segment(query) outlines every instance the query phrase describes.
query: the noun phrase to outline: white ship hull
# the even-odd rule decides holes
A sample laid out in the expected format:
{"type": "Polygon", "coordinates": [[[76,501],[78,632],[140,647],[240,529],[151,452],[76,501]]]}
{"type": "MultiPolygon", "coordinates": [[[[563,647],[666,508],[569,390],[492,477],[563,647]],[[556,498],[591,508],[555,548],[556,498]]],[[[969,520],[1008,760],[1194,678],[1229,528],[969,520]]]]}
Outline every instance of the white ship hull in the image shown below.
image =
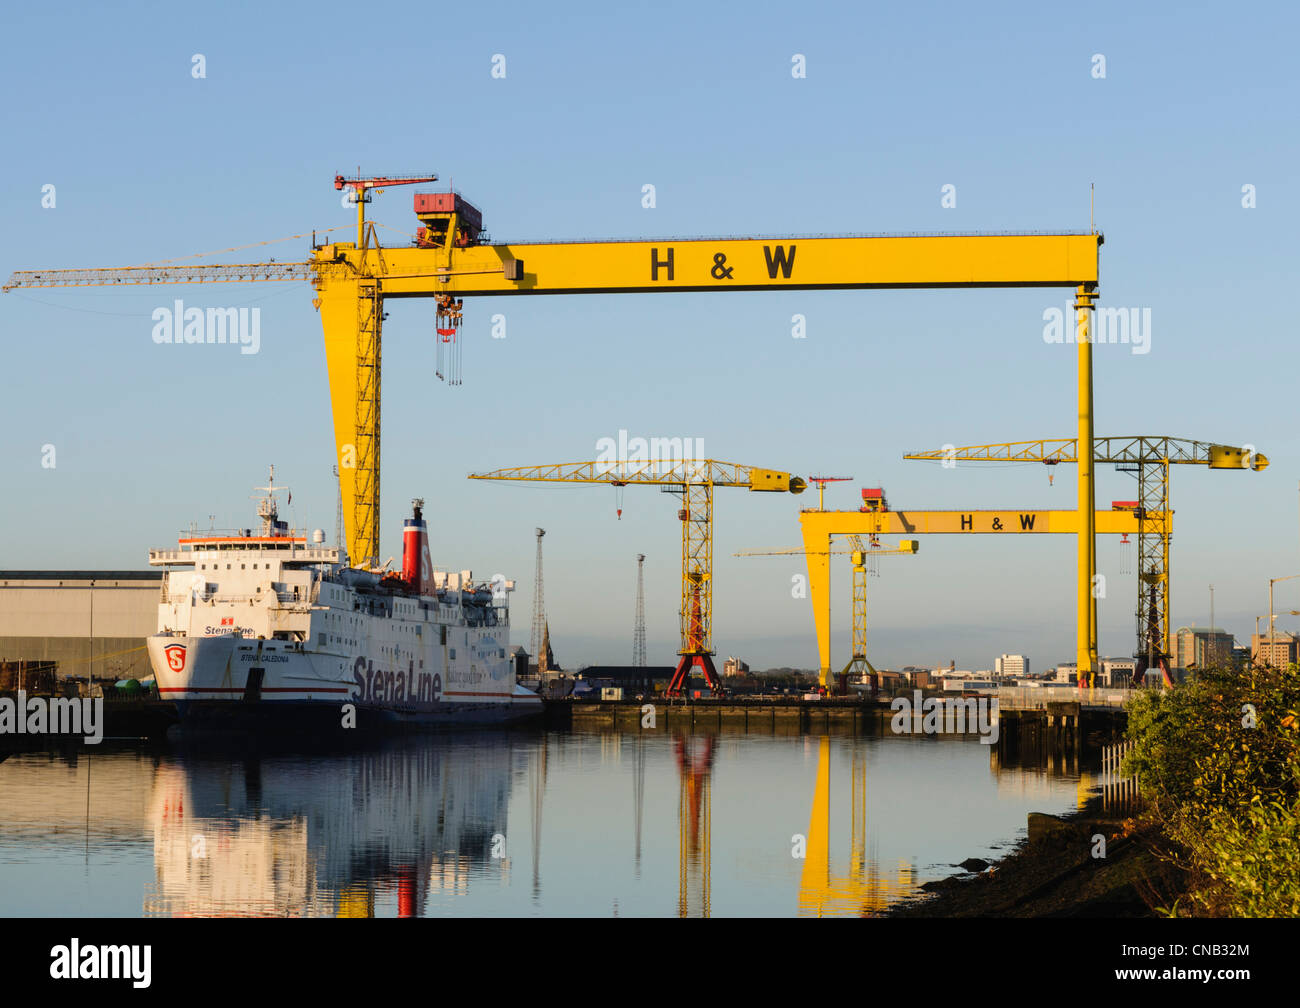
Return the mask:
{"type": "MultiPolygon", "coordinates": [[[[482,634],[475,661],[439,662],[439,671],[418,671],[416,658],[395,669],[384,654],[377,668],[374,659],[300,650],[288,642],[251,640],[231,635],[195,637],[160,634],[148,638],[148,649],[161,697],[174,702],[183,723],[273,725],[279,721],[313,727],[366,730],[399,725],[502,724],[540,713],[542,704],[537,694],[516,685],[503,659],[489,660],[486,655],[503,651],[495,636],[482,634]]],[[[427,670],[437,661],[432,654],[422,662],[427,670]]]]}

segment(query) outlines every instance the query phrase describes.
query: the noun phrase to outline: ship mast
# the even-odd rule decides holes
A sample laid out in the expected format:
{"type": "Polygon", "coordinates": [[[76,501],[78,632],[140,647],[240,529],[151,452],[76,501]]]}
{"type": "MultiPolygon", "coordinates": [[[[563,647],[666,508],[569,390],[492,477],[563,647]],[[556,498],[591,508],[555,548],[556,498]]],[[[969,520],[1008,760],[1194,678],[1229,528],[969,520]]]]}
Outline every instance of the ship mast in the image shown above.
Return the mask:
{"type": "MultiPolygon", "coordinates": [[[[269,470],[268,485],[263,487],[254,487],[253,489],[265,492],[266,496],[259,499],[258,510],[258,515],[262,522],[262,537],[270,537],[277,534],[278,504],[274,495],[276,490],[274,483],[274,465],[270,465],[269,470]]],[[[287,486],[279,488],[288,490],[287,486]]]]}

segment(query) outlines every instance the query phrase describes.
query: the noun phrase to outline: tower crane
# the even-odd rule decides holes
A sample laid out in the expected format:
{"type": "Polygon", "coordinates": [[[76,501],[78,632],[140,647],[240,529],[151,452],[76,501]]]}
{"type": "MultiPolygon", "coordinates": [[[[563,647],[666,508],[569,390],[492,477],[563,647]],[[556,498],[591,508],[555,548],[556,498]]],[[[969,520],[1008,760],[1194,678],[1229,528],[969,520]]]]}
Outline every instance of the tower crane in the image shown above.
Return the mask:
{"type": "MultiPolygon", "coordinates": [[[[1201,465],[1211,469],[1263,471],[1270,461],[1251,446],[1235,446],[1170,437],[1130,436],[1094,438],[1093,462],[1115,465],[1117,470],[1135,473],[1138,483],[1137,501],[1115,501],[1113,509],[1132,510],[1137,518],[1138,576],[1136,615],[1137,629],[1135,680],[1141,683],[1148,669],[1160,667],[1167,683],[1171,681],[1168,665],[1170,654],[1170,623],[1172,511],[1169,494],[1169,467],[1174,464],[1201,465]]],[[[907,460],[989,463],[1039,462],[1049,466],[1078,462],[1076,439],[1044,439],[1031,441],[988,444],[905,454],[907,460]]]]}
{"type": "Polygon", "coordinates": [[[682,583],[679,616],[681,640],[680,659],[665,695],[678,697],[686,687],[692,669],[699,666],[710,688],[719,693],[724,690],[713,666],[712,619],[713,494],[715,487],[741,487],[752,491],[802,493],[806,486],[804,479],[786,472],[723,462],[693,459],[676,461],[624,463],[586,462],[511,468],[469,475],[470,479],[522,482],[549,482],[622,486],[637,484],[662,486],[682,495],[682,506],[677,513],[682,527],[682,583]]]}
{"type": "MultiPolygon", "coordinates": [[[[919,540],[902,540],[893,548],[881,548],[873,542],[870,550],[859,535],[850,535],[849,540],[852,549],[818,551],[819,556],[850,555],[853,572],[851,654],[849,661],[837,676],[837,695],[847,695],[849,682],[854,674],[869,682],[874,693],[879,685],[879,673],[866,657],[867,619],[867,556],[916,554],[919,550],[919,540]]],[[[738,556],[806,555],[805,549],[788,549],[768,552],[746,551],[732,554],[738,556]]],[[[828,590],[826,602],[829,607],[830,595],[828,590]]],[[[828,611],[826,619],[829,626],[830,615],[828,611]]]]}
{"type": "MultiPolygon", "coordinates": [[[[322,324],[350,557],[355,565],[375,564],[379,558],[380,470],[380,377],[383,307],[387,298],[434,298],[441,329],[460,326],[465,296],[782,290],[1061,287],[1075,289],[1079,443],[1093,443],[1091,316],[1098,293],[1101,232],[871,235],[676,239],[492,244],[482,229],[482,213],[456,192],[414,193],[414,210],[420,226],[408,247],[382,248],[365,218],[365,196],[389,186],[435,180],[433,172],[420,175],[335,178],[335,186],[358,192],[356,242],[313,242],[311,258],[304,262],[15,271],[2,289],[69,286],[311,280],[322,324]]],[[[1089,585],[1095,572],[1094,483],[1091,457],[1081,459],[1077,509],[1080,582],[1089,585]]],[[[1079,669],[1091,669],[1096,659],[1095,620],[1095,599],[1081,595],[1078,637],[1079,669]]]]}

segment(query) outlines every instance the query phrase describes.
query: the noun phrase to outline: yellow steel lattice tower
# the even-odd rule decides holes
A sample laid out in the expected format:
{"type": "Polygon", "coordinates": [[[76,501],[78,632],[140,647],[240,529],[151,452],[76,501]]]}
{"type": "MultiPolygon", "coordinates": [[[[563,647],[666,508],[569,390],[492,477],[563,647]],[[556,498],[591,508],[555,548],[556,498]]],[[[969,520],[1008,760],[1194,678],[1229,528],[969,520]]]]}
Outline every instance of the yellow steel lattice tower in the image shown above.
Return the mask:
{"type": "Polygon", "coordinates": [[[715,487],[741,487],[752,491],[801,493],[807,486],[803,479],[785,472],[711,460],[688,460],[657,462],[613,463],[600,461],[511,468],[470,475],[470,479],[522,482],[548,482],[605,485],[619,488],[635,484],[663,486],[681,494],[682,506],[677,512],[682,528],[682,567],[679,625],[681,640],[680,659],[666,694],[677,697],[686,689],[692,669],[699,668],[711,689],[722,693],[723,688],[712,662],[712,609],[713,493],[715,487]]]}

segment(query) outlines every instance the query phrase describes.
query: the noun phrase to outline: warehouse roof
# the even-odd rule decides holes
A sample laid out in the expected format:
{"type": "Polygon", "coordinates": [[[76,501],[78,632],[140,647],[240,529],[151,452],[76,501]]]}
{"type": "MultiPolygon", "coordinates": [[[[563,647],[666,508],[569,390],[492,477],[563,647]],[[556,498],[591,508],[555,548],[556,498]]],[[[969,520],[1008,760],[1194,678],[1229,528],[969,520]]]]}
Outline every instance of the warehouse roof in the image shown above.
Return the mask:
{"type": "Polygon", "coordinates": [[[46,580],[59,581],[159,581],[164,573],[160,570],[145,570],[141,571],[119,570],[66,570],[62,571],[46,570],[22,570],[6,571],[0,570],[0,582],[11,581],[42,581],[46,580]]]}

